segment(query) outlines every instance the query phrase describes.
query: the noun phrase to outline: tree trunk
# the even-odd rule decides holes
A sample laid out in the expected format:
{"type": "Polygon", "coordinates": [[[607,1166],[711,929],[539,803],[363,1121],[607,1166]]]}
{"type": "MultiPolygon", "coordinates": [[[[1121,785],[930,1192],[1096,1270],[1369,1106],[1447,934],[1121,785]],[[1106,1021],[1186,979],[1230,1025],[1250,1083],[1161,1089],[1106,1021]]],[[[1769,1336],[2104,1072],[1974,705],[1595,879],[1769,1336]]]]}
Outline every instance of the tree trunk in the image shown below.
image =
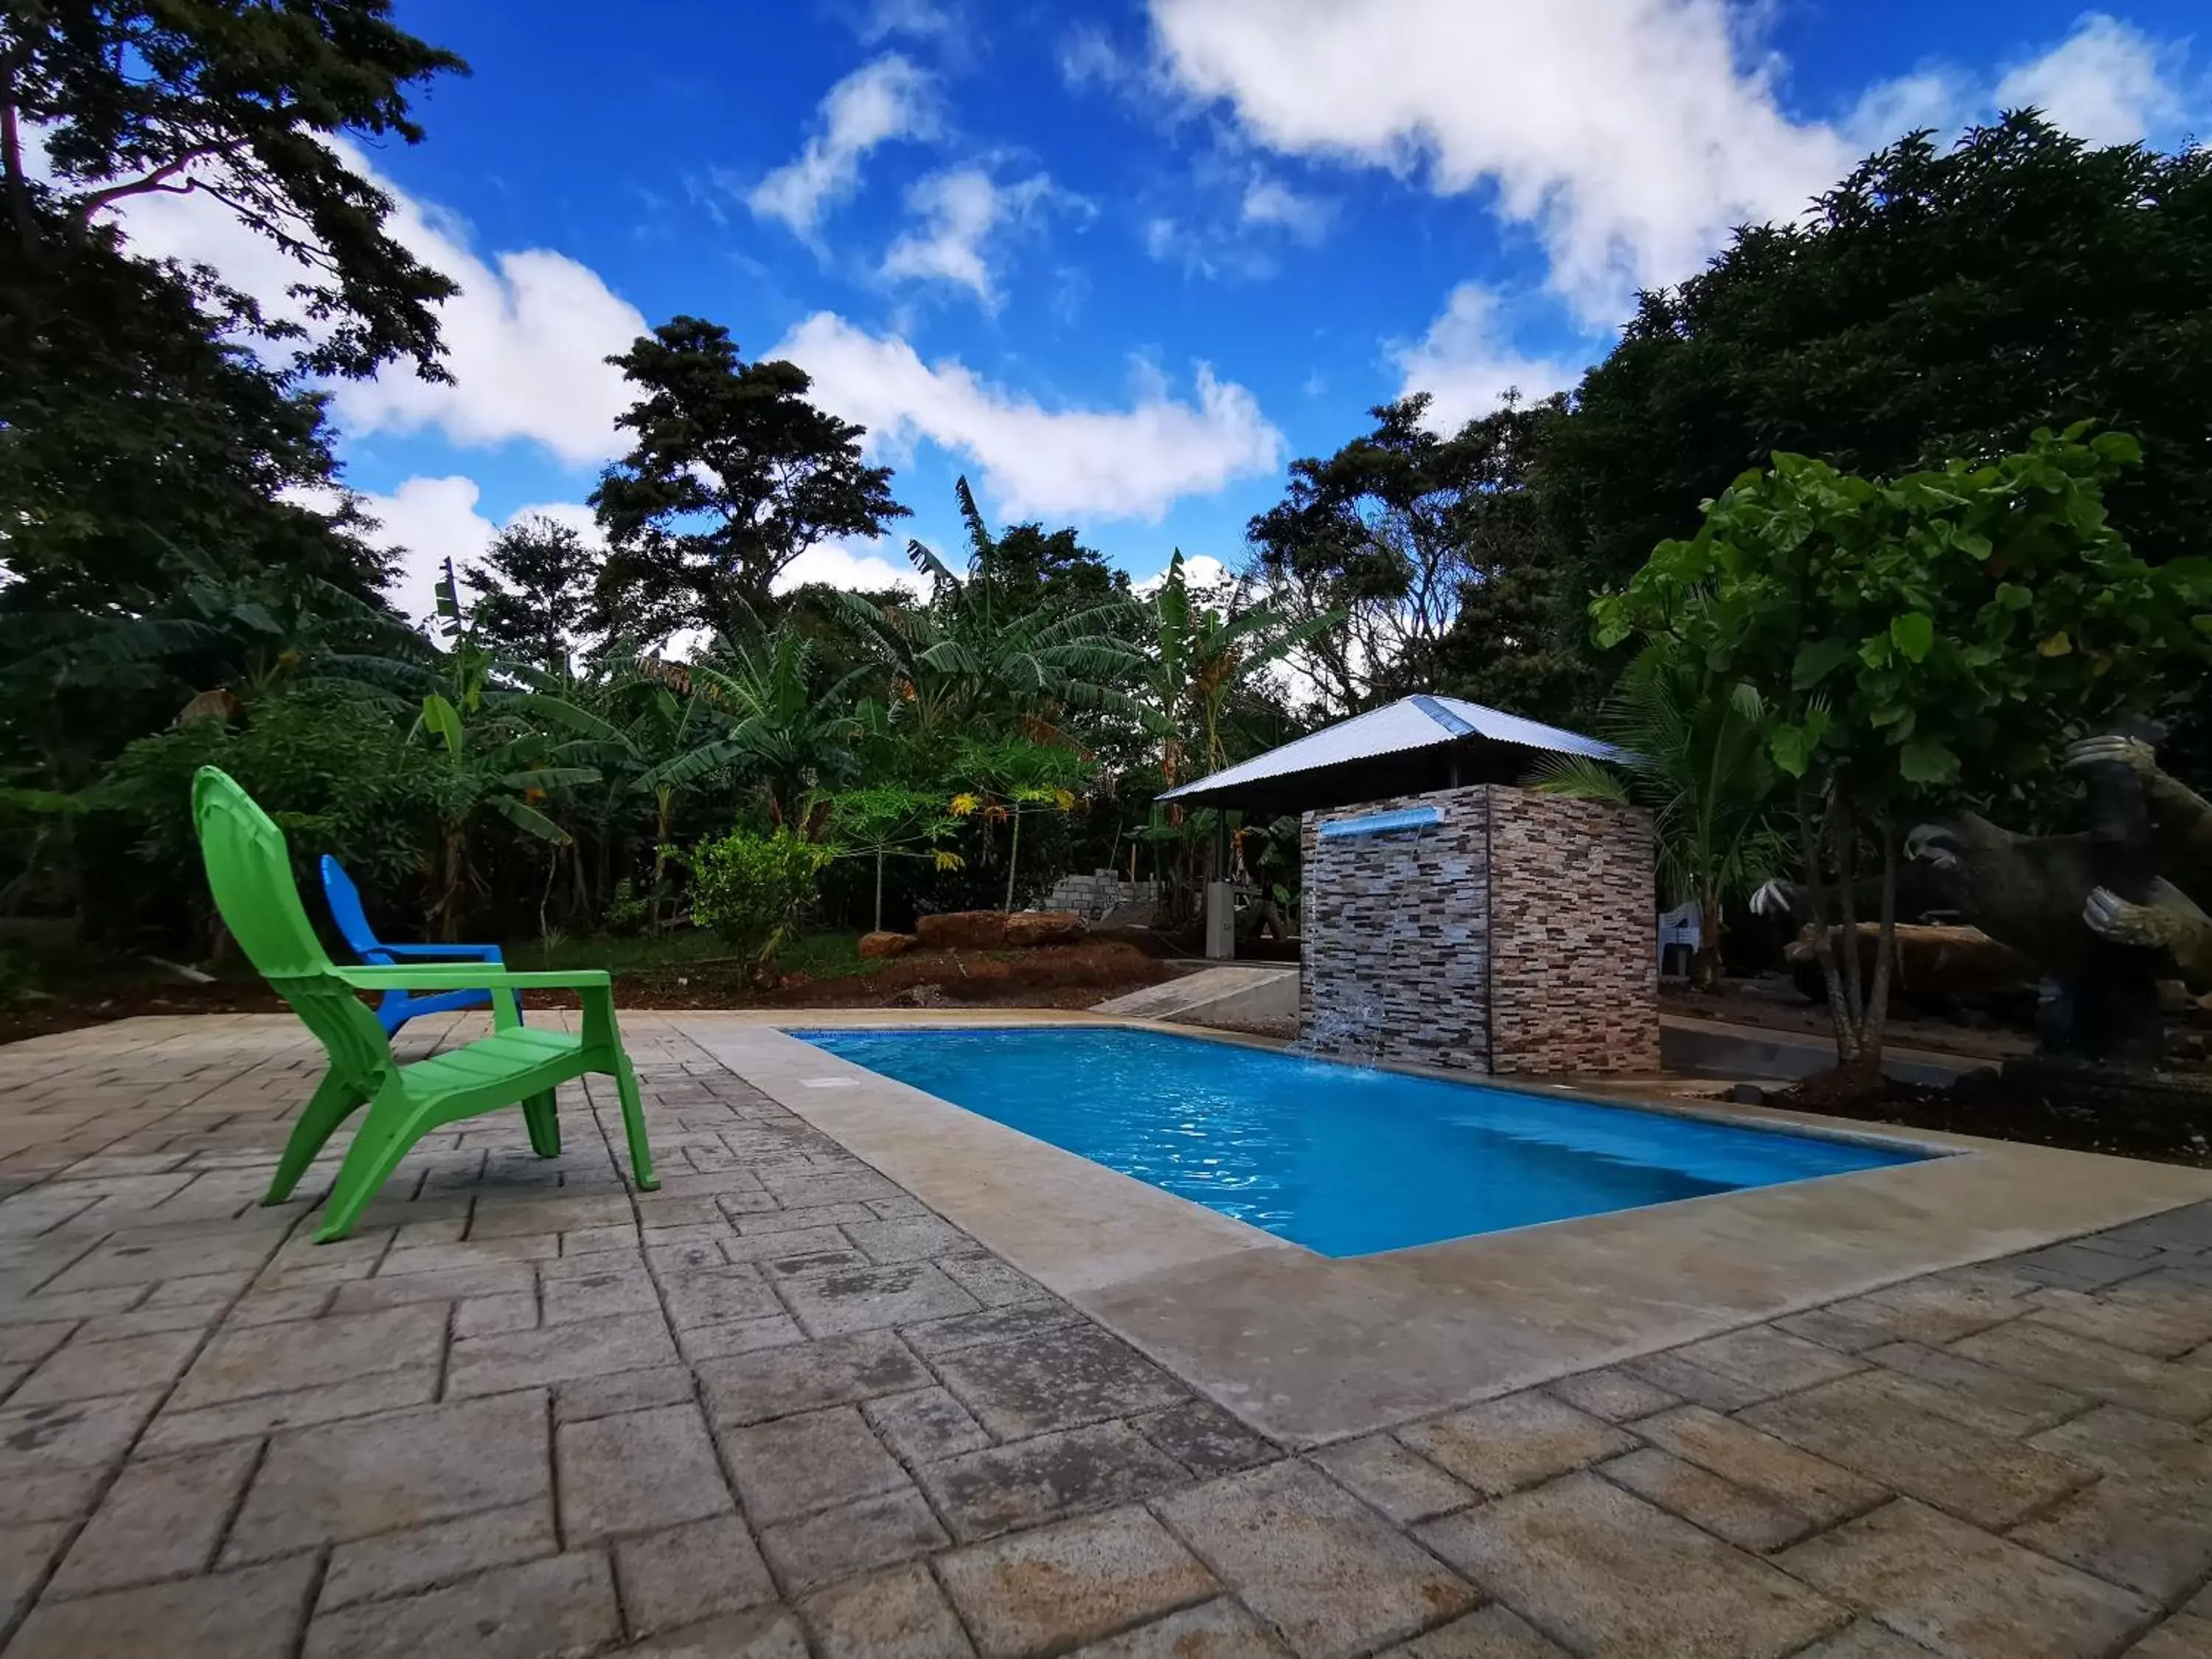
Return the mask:
{"type": "Polygon", "coordinates": [[[1018,801],[1012,808],[1011,817],[1011,831],[1006,900],[1003,908],[1009,912],[1012,910],[1018,852],[1020,808],[1018,801]]]}
{"type": "Polygon", "coordinates": [[[1688,977],[1692,989],[1703,994],[1717,994],[1723,987],[1723,967],[1720,944],[1721,930],[1721,910],[1718,890],[1707,885],[1698,891],[1700,930],[1699,943],[1692,953],[1688,977]]]}
{"type": "Polygon", "coordinates": [[[1896,956],[1897,849],[1893,822],[1886,808],[1878,818],[1877,826],[1881,845],[1881,884],[1876,958],[1862,1045],[1862,1064],[1871,1073],[1878,1072],[1883,1049],[1889,998],[1896,956]]]}
{"type": "Polygon", "coordinates": [[[1856,823],[1845,801],[1838,795],[1831,807],[1838,878],[1838,913],[1842,938],[1853,943],[1844,953],[1843,965],[1845,1003],[1853,1030],[1855,1060],[1863,1045],[1865,1012],[1865,989],[1859,952],[1856,947],[1856,823]]]}
{"type": "Polygon", "coordinates": [[[1820,854],[1820,827],[1813,814],[1811,792],[1801,787],[1798,793],[1798,812],[1802,854],[1814,904],[1814,950],[1820,970],[1834,1035],[1839,1066],[1850,1064],[1856,1055],[1856,1035],[1846,1004],[1841,972],[1836,958],[1835,935],[1828,925],[1826,891],[1820,854]]]}
{"type": "Polygon", "coordinates": [[[879,847],[876,852],[873,918],[873,931],[879,933],[883,931],[883,895],[884,874],[885,852],[879,847]]]}

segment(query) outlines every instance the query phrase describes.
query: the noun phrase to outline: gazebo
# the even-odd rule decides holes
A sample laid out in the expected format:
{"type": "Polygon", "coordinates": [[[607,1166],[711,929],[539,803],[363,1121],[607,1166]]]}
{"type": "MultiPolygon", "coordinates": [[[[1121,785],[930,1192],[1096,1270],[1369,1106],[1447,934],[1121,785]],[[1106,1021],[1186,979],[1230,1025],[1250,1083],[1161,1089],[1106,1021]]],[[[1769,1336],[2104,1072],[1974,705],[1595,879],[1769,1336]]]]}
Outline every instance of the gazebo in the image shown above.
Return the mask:
{"type": "MultiPolygon", "coordinates": [[[[1550,751],[1610,759],[1618,750],[1596,739],[1455,697],[1413,695],[1341,721],[1164,793],[1159,799],[1273,817],[1482,783],[1514,783],[1525,777],[1536,754],[1550,751]]],[[[1225,817],[1218,823],[1214,877],[1206,895],[1206,951],[1208,958],[1229,959],[1234,957],[1233,898],[1225,817]]]]}
{"type": "MultiPolygon", "coordinates": [[[[1164,793],[1162,800],[1271,817],[1299,814],[1303,826],[1301,1030],[1306,1042],[1322,1050],[1492,1071],[1641,1070],[1658,1062],[1652,840],[1649,820],[1631,808],[1535,793],[1516,787],[1544,753],[1615,758],[1613,745],[1457,698],[1417,694],[1358,715],[1164,793]]],[[[1234,918],[1224,815],[1206,901],[1206,956],[1234,957],[1234,918]]]]}

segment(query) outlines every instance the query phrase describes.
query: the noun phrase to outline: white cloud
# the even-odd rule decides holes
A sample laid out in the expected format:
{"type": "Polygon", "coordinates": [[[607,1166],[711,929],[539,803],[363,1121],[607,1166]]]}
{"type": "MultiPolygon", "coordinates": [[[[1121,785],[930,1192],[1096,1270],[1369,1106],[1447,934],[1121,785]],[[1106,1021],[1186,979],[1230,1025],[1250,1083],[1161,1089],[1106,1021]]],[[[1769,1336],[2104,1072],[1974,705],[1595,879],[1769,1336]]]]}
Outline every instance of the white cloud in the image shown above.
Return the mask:
{"type": "Polygon", "coordinates": [[[745,198],[757,216],[780,220],[802,238],[811,239],[826,209],[848,198],[858,188],[860,164],[870,151],[887,142],[926,136],[934,129],[932,81],[928,73],[899,54],[890,53],[872,61],[836,83],[822,100],[818,113],[819,131],[807,139],[798,158],[763,177],[745,198]]]}
{"type": "MultiPolygon", "coordinates": [[[[410,197],[376,173],[365,155],[342,143],[335,147],[347,164],[368,175],[396,204],[387,228],[415,256],[460,284],[439,313],[452,384],[425,383],[405,361],[388,365],[372,379],[333,386],[333,413],[353,434],[438,428],[456,443],[483,446],[518,440],[537,442],[569,465],[593,465],[617,453],[614,420],[631,401],[621,372],[604,362],[647,330],[644,318],[588,267],[550,249],[529,249],[480,257],[471,249],[467,227],[454,215],[410,197]]],[[[300,265],[243,226],[214,198],[197,193],[135,197],[125,203],[121,222],[136,252],[208,264],[234,286],[255,296],[270,315],[302,324],[313,337],[327,332],[287,290],[303,276],[300,265]]]]}
{"type": "Polygon", "coordinates": [[[1725,0],[1557,0],[1538,6],[1482,0],[1151,0],[1164,64],[1194,94],[1229,100],[1249,136],[1282,152],[1339,158],[1425,177],[1438,195],[1492,186],[1498,215],[1535,229],[1551,258],[1551,283],[1590,321],[1611,321],[1633,287],[1680,278],[1746,216],[1790,215],[1838,174],[1848,155],[1832,131],[1795,124],[1779,110],[1765,67],[1743,63],[1725,0]]]}
{"type": "Polygon", "coordinates": [[[897,588],[920,598],[927,598],[932,584],[904,556],[888,538],[878,540],[838,538],[819,544],[803,552],[777,576],[773,586],[779,593],[811,582],[870,592],[897,588]]]}
{"type": "Polygon", "coordinates": [[[499,530],[528,516],[544,516],[576,531],[592,548],[605,545],[591,509],[579,502],[552,502],[522,507],[501,524],[477,510],[482,491],[474,480],[464,476],[434,477],[411,477],[389,495],[362,495],[359,504],[379,525],[366,538],[374,545],[398,551],[402,559],[387,595],[396,608],[416,622],[427,623],[435,615],[435,588],[448,558],[459,568],[481,562],[499,530]]]}
{"type": "Polygon", "coordinates": [[[1255,178],[1245,191],[1239,216],[1245,226],[1279,227],[1303,242],[1317,243],[1323,238],[1334,216],[1335,204],[1321,198],[1300,193],[1275,179],[1255,178]]]}
{"type": "Polygon", "coordinates": [[[2179,69],[2179,53],[2163,50],[2140,30],[2104,14],[2090,13],[2080,19],[2071,37],[2041,57],[2013,68],[1997,82],[1993,100],[2000,109],[2036,106],[2056,125],[2094,144],[2136,143],[2174,130],[2187,114],[2185,97],[2170,76],[2179,69]]]}
{"type": "MultiPolygon", "coordinates": [[[[1225,564],[1218,558],[1203,554],[1185,556],[1183,562],[1185,587],[1203,601],[1214,601],[1233,586],[1235,578],[1225,564]]],[[[1132,592],[1139,598],[1148,598],[1165,585],[1169,572],[1164,567],[1158,573],[1132,582],[1132,592]]]]}
{"type": "Polygon", "coordinates": [[[1495,408],[1508,390],[1517,390],[1526,399],[1534,400],[1574,386],[1581,371],[1560,359],[1528,357],[1514,350],[1501,328],[1498,294],[1480,283],[1468,281],[1454,288],[1445,307],[1420,341],[1395,346],[1389,354],[1403,374],[1400,397],[1425,391],[1432,398],[1425,425],[1446,433],[1495,408]]]}
{"type": "Polygon", "coordinates": [[[452,385],[428,384],[404,367],[389,367],[370,380],[342,383],[334,390],[334,412],[351,434],[436,428],[460,445],[491,445],[518,439],[533,440],[568,465],[590,465],[610,459],[620,450],[614,421],[632,402],[631,388],[606,357],[625,350],[647,327],[639,310],[613,293],[592,269],[555,252],[535,250],[495,255],[496,270],[423,221],[422,235],[439,246],[417,246],[413,223],[421,210],[402,201],[403,233],[421,256],[463,285],[441,313],[452,385]]]}
{"type": "Polygon", "coordinates": [[[984,246],[1006,230],[1030,221],[1054,191],[1048,178],[1042,173],[1002,187],[982,167],[968,167],[935,173],[918,181],[908,192],[908,209],[927,225],[903,234],[889,248],[880,270],[884,278],[946,282],[969,289],[987,310],[995,311],[1000,301],[984,246]]]}
{"type": "MultiPolygon", "coordinates": [[[[2025,103],[2037,103],[2058,125],[2094,143],[2178,138],[2205,89],[2183,83],[2184,54],[2102,13],[2084,15],[2069,38],[1996,82],[1941,65],[1869,89],[1856,110],[1837,123],[1797,119],[1780,107],[1773,82],[1778,62],[1754,37],[1774,8],[1725,0],[1150,0],[1158,71],[1191,97],[1228,103],[1249,137],[1277,151],[1385,168],[1444,197],[1481,191],[1498,218],[1534,233],[1549,258],[1548,283],[1591,326],[1616,322],[1634,289],[1674,283],[1692,273],[1741,222],[1793,218],[1864,153],[1917,125],[1948,129],[2025,103]]],[[[1109,59],[1088,36],[1063,47],[1063,74],[1103,77],[1109,59]]]]}
{"type": "Polygon", "coordinates": [[[1141,64],[1125,55],[1101,27],[1081,23],[1069,29],[1059,43],[1058,61],[1063,81],[1072,89],[1081,89],[1094,84],[1117,90],[1131,90],[1144,81],[1146,74],[1141,64]]]}
{"type": "Polygon", "coordinates": [[[857,33],[864,42],[872,45],[893,34],[903,34],[927,40],[950,35],[959,27],[961,20],[957,6],[938,0],[873,0],[861,8],[853,20],[857,33]]]}
{"type": "Polygon", "coordinates": [[[823,406],[869,428],[871,447],[895,448],[924,440],[969,458],[980,468],[988,491],[1008,518],[1089,516],[1156,520],[1180,496],[1215,491],[1235,478],[1270,471],[1279,464],[1284,441],[1244,387],[1218,380],[1206,364],[1196,369],[1194,403],[1174,398],[1155,371],[1146,375],[1131,407],[1119,410],[1048,410],[1025,397],[984,382],[955,359],[926,365],[903,337],[872,336],[825,311],[806,319],[769,355],[793,361],[814,376],[813,397],[823,406]]]}

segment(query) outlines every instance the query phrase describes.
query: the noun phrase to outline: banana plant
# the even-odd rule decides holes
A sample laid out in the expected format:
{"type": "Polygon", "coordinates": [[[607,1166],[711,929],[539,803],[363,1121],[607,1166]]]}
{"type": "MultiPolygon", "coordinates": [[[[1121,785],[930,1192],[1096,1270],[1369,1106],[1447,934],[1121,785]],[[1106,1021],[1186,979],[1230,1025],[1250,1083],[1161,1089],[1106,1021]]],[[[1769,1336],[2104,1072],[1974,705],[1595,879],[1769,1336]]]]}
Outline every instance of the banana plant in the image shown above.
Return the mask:
{"type": "Polygon", "coordinates": [[[441,670],[443,686],[425,695],[410,739],[425,740],[443,763],[437,795],[438,826],[427,854],[429,926],[441,940],[456,938],[466,891],[481,884],[470,860],[469,828],[487,811],[551,846],[568,846],[574,837],[544,810],[558,792],[600,781],[601,771],[587,763],[589,738],[559,739],[529,722],[526,712],[545,713],[549,699],[539,696],[528,706],[493,683],[493,656],[478,643],[459,600],[451,561],[438,587],[439,620],[449,642],[441,670]]]}

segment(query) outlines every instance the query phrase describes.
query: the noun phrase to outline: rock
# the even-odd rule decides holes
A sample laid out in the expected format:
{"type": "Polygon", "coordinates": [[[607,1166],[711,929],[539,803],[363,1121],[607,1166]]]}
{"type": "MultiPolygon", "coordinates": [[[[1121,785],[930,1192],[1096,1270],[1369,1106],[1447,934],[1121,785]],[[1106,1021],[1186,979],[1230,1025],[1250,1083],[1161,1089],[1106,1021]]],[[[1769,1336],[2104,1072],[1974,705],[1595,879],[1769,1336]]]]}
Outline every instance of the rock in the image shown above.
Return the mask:
{"type": "MultiPolygon", "coordinates": [[[[1926,1012],[1942,1014],[1972,1010],[2021,1019],[2033,1017],[2036,973],[2025,957],[1971,927],[1899,924],[1896,929],[1898,957],[1894,991],[1926,1012]]],[[[1826,994],[1817,962],[1812,927],[1808,925],[1784,952],[1798,989],[1811,1001],[1824,1002],[1826,994]]],[[[1863,970],[1870,984],[1879,938],[1878,923],[1862,921],[1856,929],[1863,970]]]]}
{"type": "Polygon", "coordinates": [[[863,935],[857,943],[858,954],[864,958],[887,958],[902,955],[915,946],[918,941],[915,935],[896,932],[878,931],[863,935]]]}
{"type": "Polygon", "coordinates": [[[945,1006],[950,1000],[944,988],[937,984],[922,984],[909,988],[887,999],[884,1006],[895,1008],[933,1008],[945,1006]]]}
{"type": "Polygon", "coordinates": [[[1072,942],[1081,938],[1087,930],[1085,921],[1073,911],[1018,912],[1005,918],[1006,944],[1021,948],[1072,942]]]}
{"type": "Polygon", "coordinates": [[[1004,912],[981,910],[921,916],[917,920],[916,931],[920,944],[926,949],[999,949],[1006,945],[1007,917],[1004,912]]]}

